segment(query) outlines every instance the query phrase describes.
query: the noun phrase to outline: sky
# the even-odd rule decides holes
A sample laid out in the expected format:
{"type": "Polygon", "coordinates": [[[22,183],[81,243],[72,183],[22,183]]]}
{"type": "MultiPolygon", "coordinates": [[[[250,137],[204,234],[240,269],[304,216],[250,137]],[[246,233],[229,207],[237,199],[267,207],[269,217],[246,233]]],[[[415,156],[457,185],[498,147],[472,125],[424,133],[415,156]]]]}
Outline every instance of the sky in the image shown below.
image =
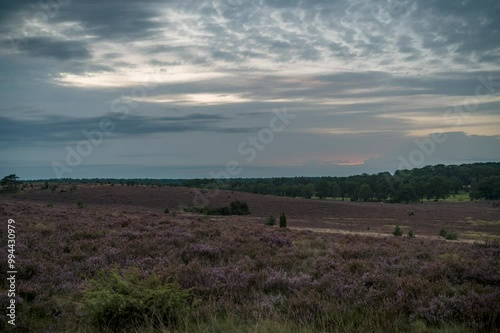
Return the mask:
{"type": "Polygon", "coordinates": [[[16,174],[23,179],[52,178],[168,178],[336,176],[406,169],[437,163],[452,164],[500,161],[500,4],[499,0],[330,0],[271,0],[151,1],[1,0],[0,11],[0,174],[16,174]]]}

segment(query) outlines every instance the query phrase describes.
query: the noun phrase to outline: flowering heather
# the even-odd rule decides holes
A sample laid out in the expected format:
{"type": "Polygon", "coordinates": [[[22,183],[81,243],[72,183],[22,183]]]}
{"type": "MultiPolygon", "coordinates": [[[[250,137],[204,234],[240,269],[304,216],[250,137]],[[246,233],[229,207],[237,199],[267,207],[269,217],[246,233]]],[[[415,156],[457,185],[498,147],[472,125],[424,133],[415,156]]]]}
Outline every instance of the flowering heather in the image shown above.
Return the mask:
{"type": "MultiPolygon", "coordinates": [[[[73,204],[56,203],[51,208],[42,203],[0,198],[2,219],[15,218],[18,223],[18,331],[23,332],[106,332],[121,330],[139,332],[218,332],[223,331],[264,332],[497,332],[500,328],[500,245],[493,243],[480,244],[421,238],[394,237],[388,232],[386,237],[371,237],[271,228],[251,217],[203,217],[179,211],[174,218],[152,208],[121,205],[89,205],[82,209],[73,204]],[[104,313],[118,303],[118,299],[128,310],[122,314],[135,319],[123,327],[104,313]],[[182,314],[169,307],[167,299],[182,305],[182,314]],[[99,304],[103,307],[89,308],[89,304],[99,304]],[[113,281],[104,279],[112,273],[113,281]]],[[[0,306],[6,307],[6,284],[2,283],[0,306]]],[[[0,264],[1,271],[8,271],[4,260],[0,264]]],[[[0,239],[4,245],[7,237],[3,232],[0,239]]],[[[4,259],[7,250],[3,246],[0,252],[4,259]]],[[[0,325],[5,325],[5,316],[2,312],[0,325]]],[[[294,218],[289,214],[292,227],[294,218]]]]}

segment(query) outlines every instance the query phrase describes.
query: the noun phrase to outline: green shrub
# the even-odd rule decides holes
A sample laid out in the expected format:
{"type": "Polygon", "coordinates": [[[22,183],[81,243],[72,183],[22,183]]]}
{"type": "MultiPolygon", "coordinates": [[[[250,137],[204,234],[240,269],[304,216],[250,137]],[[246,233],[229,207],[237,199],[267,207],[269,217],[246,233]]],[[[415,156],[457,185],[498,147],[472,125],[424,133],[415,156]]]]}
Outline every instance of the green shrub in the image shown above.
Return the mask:
{"type": "Polygon", "coordinates": [[[284,213],[283,212],[280,216],[280,220],[279,225],[280,228],[286,228],[287,226],[287,219],[284,213]]]}
{"type": "Polygon", "coordinates": [[[415,236],[415,232],[414,234],[413,230],[409,230],[407,234],[407,236],[410,238],[414,238],[415,236]]]}
{"type": "Polygon", "coordinates": [[[169,214],[170,212],[168,208],[165,208],[164,212],[165,214],[169,214]]]}
{"type": "Polygon", "coordinates": [[[102,329],[114,331],[127,331],[135,328],[139,328],[143,325],[152,323],[156,326],[174,327],[187,312],[189,306],[190,292],[182,289],[175,283],[164,281],[154,274],[146,278],[141,278],[137,271],[131,270],[122,275],[115,269],[110,272],[100,272],[95,280],[91,281],[91,288],[84,295],[83,302],[86,319],[93,325],[102,329]]]}
{"type": "MultiPolygon", "coordinates": [[[[224,206],[224,207],[209,209],[207,215],[230,215],[232,214],[231,210],[228,206],[224,206]]],[[[240,214],[239,214],[237,215],[242,215],[240,214]]]]}
{"type": "Polygon", "coordinates": [[[213,208],[209,208],[208,206],[198,207],[191,207],[183,208],[185,212],[197,213],[207,215],[246,215],[250,213],[248,206],[246,202],[241,202],[237,200],[230,202],[230,206],[226,206],[213,208]]]}
{"type": "Polygon", "coordinates": [[[49,208],[53,207],[53,203],[51,202],[50,201],[47,205],[47,207],[51,207],[49,208]]]}
{"type": "Polygon", "coordinates": [[[458,237],[456,233],[452,231],[448,232],[447,232],[445,236],[445,239],[450,240],[457,240],[458,237]]]}
{"type": "Polygon", "coordinates": [[[204,213],[204,209],[207,208],[208,210],[208,207],[187,207],[183,209],[185,211],[183,212],[196,213],[204,213]]]}
{"type": "Polygon", "coordinates": [[[246,215],[250,214],[250,212],[248,206],[246,202],[241,202],[238,200],[234,200],[236,201],[231,202],[229,207],[230,209],[230,214],[233,215],[246,215]]]}
{"type": "Polygon", "coordinates": [[[399,226],[400,225],[396,225],[395,230],[394,228],[393,235],[397,237],[398,237],[403,235],[403,231],[402,230],[399,226]]]}
{"type": "Polygon", "coordinates": [[[448,232],[444,229],[442,229],[439,231],[439,235],[442,237],[446,237],[447,233],[448,232]]]}
{"type": "Polygon", "coordinates": [[[272,226],[276,225],[276,218],[272,215],[270,215],[267,219],[267,220],[266,224],[270,226],[272,226]]]}
{"type": "Polygon", "coordinates": [[[84,201],[79,200],[77,203],[77,207],[81,209],[85,208],[85,206],[83,202],[84,201]]]}

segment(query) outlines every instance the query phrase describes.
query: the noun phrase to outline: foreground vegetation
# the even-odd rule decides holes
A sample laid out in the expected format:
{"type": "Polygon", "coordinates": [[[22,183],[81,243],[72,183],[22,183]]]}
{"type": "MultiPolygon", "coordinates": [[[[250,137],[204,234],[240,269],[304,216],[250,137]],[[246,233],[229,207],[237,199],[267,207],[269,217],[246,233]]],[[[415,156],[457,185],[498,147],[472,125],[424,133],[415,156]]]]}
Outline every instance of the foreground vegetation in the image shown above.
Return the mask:
{"type": "MultiPolygon", "coordinates": [[[[243,216],[233,223],[221,222],[208,216],[187,214],[165,215],[163,211],[115,206],[81,208],[60,204],[52,207],[3,201],[0,218],[20,216],[18,244],[19,262],[19,302],[17,331],[24,332],[334,332],[496,332],[500,327],[500,244],[470,244],[406,237],[373,238],[362,236],[300,232],[274,226],[248,224],[243,216]]],[[[6,285],[4,280],[1,291],[0,306],[5,307],[6,285]]],[[[7,271],[6,263],[1,261],[0,270],[7,271]]],[[[1,243],[6,244],[6,234],[1,233],[1,243]]],[[[6,325],[2,316],[0,325],[6,325]]]]}

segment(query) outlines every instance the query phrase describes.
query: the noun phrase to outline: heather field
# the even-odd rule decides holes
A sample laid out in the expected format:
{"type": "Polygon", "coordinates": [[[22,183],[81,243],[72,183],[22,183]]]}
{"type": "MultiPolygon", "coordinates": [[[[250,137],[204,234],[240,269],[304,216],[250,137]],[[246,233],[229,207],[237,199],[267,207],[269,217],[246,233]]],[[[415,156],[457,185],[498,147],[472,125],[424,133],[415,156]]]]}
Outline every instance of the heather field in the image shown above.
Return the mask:
{"type": "MultiPolygon", "coordinates": [[[[500,209],[491,202],[458,202],[411,204],[356,203],[285,198],[234,192],[209,193],[187,188],[78,185],[76,189],[62,185],[54,191],[35,189],[0,196],[0,215],[2,220],[15,219],[17,231],[18,300],[19,304],[16,332],[353,332],[498,332],[500,325],[500,209]],[[217,207],[238,199],[248,203],[251,214],[242,216],[210,216],[184,212],[183,207],[201,203],[208,195],[210,207],[217,207]],[[277,219],[282,211],[288,216],[288,229],[265,225],[266,219],[272,213],[277,219]],[[441,229],[453,230],[458,236],[457,240],[448,240],[438,235],[441,229]],[[391,236],[395,225],[400,225],[404,232],[402,237],[391,236]],[[404,236],[410,228],[416,233],[414,238],[404,236]]],[[[2,309],[7,306],[7,285],[4,279],[0,299],[2,309]]],[[[0,331],[6,329],[5,318],[2,310],[0,331]]],[[[5,260],[0,263],[0,272],[8,271],[5,260]]],[[[6,232],[1,232],[1,244],[6,244],[6,232]]],[[[6,258],[6,246],[1,246],[1,257],[6,258]]]]}

